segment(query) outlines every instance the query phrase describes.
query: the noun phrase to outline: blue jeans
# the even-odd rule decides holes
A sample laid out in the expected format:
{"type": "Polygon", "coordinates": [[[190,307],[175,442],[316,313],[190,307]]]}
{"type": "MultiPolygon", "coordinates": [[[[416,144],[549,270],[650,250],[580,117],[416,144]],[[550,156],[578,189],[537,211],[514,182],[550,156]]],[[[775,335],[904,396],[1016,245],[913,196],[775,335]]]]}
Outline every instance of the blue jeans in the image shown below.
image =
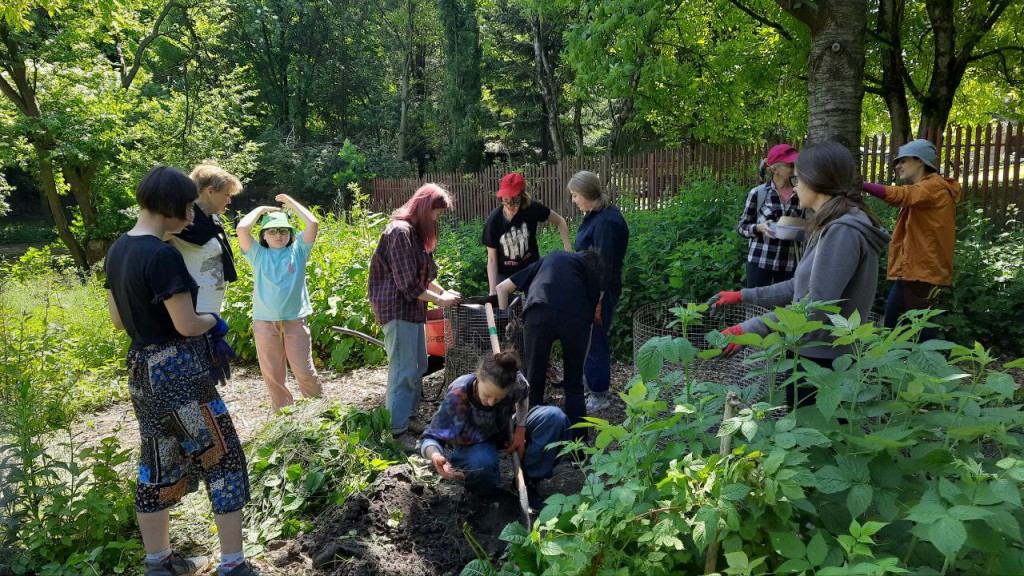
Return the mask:
{"type": "Polygon", "coordinates": [[[386,407],[391,415],[391,430],[393,434],[399,434],[406,431],[409,419],[413,414],[421,395],[422,383],[422,375],[427,369],[427,357],[424,324],[408,322],[401,320],[392,320],[384,325],[384,344],[389,361],[386,398],[386,407]]]}
{"type": "MultiPolygon", "coordinates": [[[[531,480],[551,478],[556,462],[558,448],[546,448],[550,443],[566,440],[569,420],[561,410],[552,406],[536,406],[531,408],[527,418],[526,449],[521,463],[524,476],[531,480]]],[[[447,456],[450,463],[465,473],[464,485],[467,490],[484,495],[492,493],[499,488],[500,480],[499,455],[500,447],[490,441],[467,446],[455,446],[447,456]]]]}
{"type": "Polygon", "coordinates": [[[589,351],[586,358],[584,369],[584,376],[587,386],[592,393],[599,394],[604,394],[608,392],[610,385],[610,349],[608,339],[608,331],[612,323],[613,313],[621,293],[621,286],[605,290],[603,297],[601,315],[602,322],[600,325],[594,324],[592,330],[589,351]]]}

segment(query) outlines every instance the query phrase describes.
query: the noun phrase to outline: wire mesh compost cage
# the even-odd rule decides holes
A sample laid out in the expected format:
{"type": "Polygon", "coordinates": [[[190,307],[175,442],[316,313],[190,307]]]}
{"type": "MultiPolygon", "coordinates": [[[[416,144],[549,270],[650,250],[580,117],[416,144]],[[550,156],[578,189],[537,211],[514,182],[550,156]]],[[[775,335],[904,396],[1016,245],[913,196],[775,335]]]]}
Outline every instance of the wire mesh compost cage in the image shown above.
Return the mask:
{"type": "MultiPolygon", "coordinates": [[[[669,327],[678,318],[672,309],[686,306],[687,301],[678,299],[645,305],[639,308],[633,316],[633,350],[634,364],[642,346],[651,339],[664,336],[684,337],[699,351],[711,349],[712,345],[706,340],[706,333],[713,331],[721,331],[728,327],[769,311],[767,309],[747,303],[723,306],[713,315],[706,313],[702,320],[686,326],[685,333],[678,323],[669,327]]],[[[743,346],[737,353],[728,357],[720,356],[706,360],[696,360],[688,365],[666,363],[665,369],[687,375],[690,381],[722,385],[736,392],[748,404],[767,399],[770,394],[771,384],[769,375],[760,371],[764,363],[747,359],[756,350],[743,346]]],[[[687,383],[681,378],[679,383],[672,388],[672,398],[682,394],[687,383]]]]}
{"type": "MultiPolygon", "coordinates": [[[[492,353],[485,310],[483,304],[461,304],[445,309],[445,343],[446,349],[445,358],[444,381],[445,388],[458,377],[474,371],[481,355],[492,353]]],[[[505,311],[494,308],[495,322],[501,350],[515,348],[522,356],[523,346],[522,312],[523,308],[521,299],[516,298],[505,311]]]]}

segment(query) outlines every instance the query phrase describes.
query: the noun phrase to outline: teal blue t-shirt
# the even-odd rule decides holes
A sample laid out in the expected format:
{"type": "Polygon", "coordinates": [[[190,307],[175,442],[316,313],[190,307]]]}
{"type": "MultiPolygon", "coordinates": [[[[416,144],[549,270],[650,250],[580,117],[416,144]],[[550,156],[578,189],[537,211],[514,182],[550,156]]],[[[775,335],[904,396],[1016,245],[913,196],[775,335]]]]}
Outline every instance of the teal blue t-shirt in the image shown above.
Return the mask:
{"type": "Polygon", "coordinates": [[[249,251],[243,253],[252,266],[254,279],[253,312],[253,320],[270,321],[293,320],[305,317],[313,313],[306,284],[306,275],[305,270],[313,245],[298,238],[291,245],[280,249],[271,249],[254,242],[249,251]]]}

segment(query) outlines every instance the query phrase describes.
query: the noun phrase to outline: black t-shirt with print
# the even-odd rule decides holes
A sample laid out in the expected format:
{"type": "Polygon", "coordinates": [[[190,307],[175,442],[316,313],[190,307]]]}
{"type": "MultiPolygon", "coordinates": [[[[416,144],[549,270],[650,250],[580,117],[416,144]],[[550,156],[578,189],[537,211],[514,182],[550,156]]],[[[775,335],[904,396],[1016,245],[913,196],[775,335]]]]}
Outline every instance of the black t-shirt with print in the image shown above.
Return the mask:
{"type": "Polygon", "coordinates": [[[111,247],[105,259],[106,278],[104,286],[111,291],[121,319],[130,338],[132,348],[139,349],[148,345],[164,343],[182,337],[175,329],[164,302],[176,294],[184,292],[190,293],[194,307],[198,287],[186,268],[183,258],[177,249],[152,235],[132,236],[124,233],[111,247]]]}
{"type": "Polygon", "coordinates": [[[506,219],[502,207],[496,208],[488,217],[484,226],[482,241],[486,247],[496,249],[498,256],[498,273],[507,278],[540,258],[536,234],[538,223],[546,221],[549,217],[551,212],[550,208],[532,201],[528,206],[519,210],[511,220],[506,219]]]}
{"type": "Polygon", "coordinates": [[[593,320],[595,310],[600,298],[601,288],[597,274],[585,264],[583,257],[578,254],[561,251],[553,251],[509,278],[517,289],[526,292],[524,312],[534,306],[541,305],[555,309],[582,320],[593,320]]]}

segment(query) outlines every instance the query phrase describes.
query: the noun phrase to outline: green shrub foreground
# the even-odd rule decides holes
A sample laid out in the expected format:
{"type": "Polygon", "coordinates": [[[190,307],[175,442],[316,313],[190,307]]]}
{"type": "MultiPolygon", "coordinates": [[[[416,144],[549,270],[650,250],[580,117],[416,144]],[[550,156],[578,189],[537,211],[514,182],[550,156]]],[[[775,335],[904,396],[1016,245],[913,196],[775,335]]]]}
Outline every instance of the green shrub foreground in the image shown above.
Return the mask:
{"type": "MultiPolygon", "coordinates": [[[[817,405],[788,411],[774,403],[733,401],[737,415],[723,421],[723,407],[733,386],[688,380],[681,371],[665,372],[665,363],[715,362],[719,349],[699,353],[687,339],[668,336],[646,342],[638,360],[640,374],[622,395],[628,411],[622,424],[587,418],[597,438],[583,469],[587,478],[580,494],[550,497],[531,533],[514,523],[503,532],[511,551],[501,574],[724,574],[1024,574],[1024,539],[1021,534],[1022,510],[1024,410],[1016,384],[981,346],[965,347],[942,341],[914,343],[929,314],[918,314],[912,325],[892,332],[832,315],[837,341],[854,345],[855,353],[836,361],[832,370],[791,359],[802,336],[823,326],[803,313],[780,310],[774,335],[744,335],[735,340],[760,350],[752,358],[765,360],[773,382],[789,381],[785,369],[805,378],[818,390],[817,405]]],[[[683,323],[696,322],[706,305],[676,309],[683,323]]],[[[482,559],[468,566],[462,575],[493,574],[495,569],[482,559]]],[[[707,335],[712,344],[724,344],[721,334],[707,335]]]]}

